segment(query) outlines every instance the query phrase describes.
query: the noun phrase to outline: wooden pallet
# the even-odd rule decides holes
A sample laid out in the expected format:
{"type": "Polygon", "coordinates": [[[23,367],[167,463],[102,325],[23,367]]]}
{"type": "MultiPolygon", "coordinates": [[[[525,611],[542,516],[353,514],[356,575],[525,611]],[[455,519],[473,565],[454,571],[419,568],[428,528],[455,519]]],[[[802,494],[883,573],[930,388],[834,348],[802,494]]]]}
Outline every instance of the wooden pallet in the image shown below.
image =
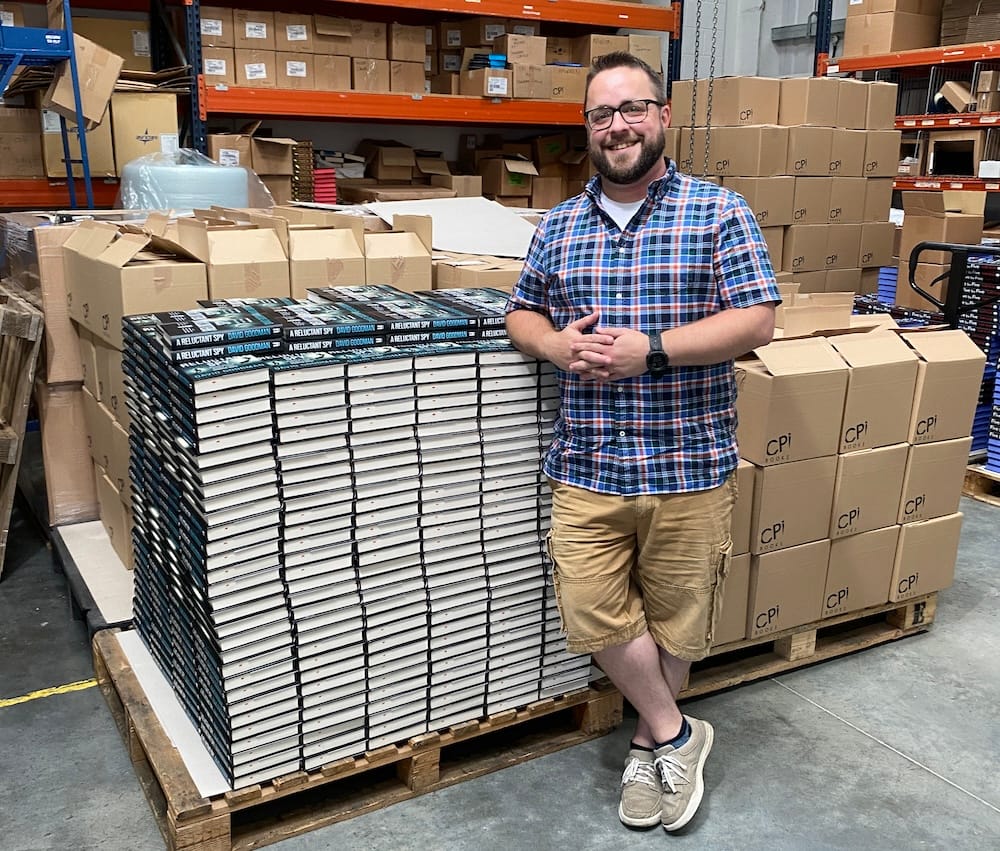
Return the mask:
{"type": "Polygon", "coordinates": [[[133,673],[113,630],[99,631],[93,641],[95,674],[126,744],[132,763],[170,850],[225,851],[256,848],[362,814],[600,736],[613,730],[622,721],[622,696],[605,681],[570,694],[414,738],[405,743],[334,762],[317,771],[297,773],[207,799],[200,796],[182,760],[165,733],[133,673]]]}
{"type": "Polygon", "coordinates": [[[761,638],[734,642],[714,648],[710,657],[692,667],[688,681],[679,696],[681,700],[717,692],[730,687],[768,677],[929,630],[934,620],[937,598],[936,593],[901,603],[890,603],[807,624],[761,638]]]}
{"type": "Polygon", "coordinates": [[[971,465],[967,467],[963,488],[964,495],[995,506],[1000,506],[1000,474],[989,470],[981,465],[971,465]]]}
{"type": "Polygon", "coordinates": [[[27,415],[44,326],[42,313],[14,291],[0,283],[0,574],[2,572],[11,514],[17,483],[17,477],[23,446],[27,415]]]}

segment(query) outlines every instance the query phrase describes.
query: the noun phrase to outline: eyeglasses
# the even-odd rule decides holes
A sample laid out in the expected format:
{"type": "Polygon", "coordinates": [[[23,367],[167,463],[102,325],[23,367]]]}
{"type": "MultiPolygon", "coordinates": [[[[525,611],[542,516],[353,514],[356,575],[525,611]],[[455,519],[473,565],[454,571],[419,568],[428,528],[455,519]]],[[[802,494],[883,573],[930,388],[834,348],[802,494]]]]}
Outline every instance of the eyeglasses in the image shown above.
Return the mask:
{"type": "Polygon", "coordinates": [[[607,129],[613,122],[615,114],[619,113],[627,124],[636,124],[642,122],[647,116],[649,106],[654,104],[661,108],[664,104],[654,99],[638,99],[622,103],[619,107],[599,106],[584,112],[585,121],[591,130],[597,131],[607,129]]]}

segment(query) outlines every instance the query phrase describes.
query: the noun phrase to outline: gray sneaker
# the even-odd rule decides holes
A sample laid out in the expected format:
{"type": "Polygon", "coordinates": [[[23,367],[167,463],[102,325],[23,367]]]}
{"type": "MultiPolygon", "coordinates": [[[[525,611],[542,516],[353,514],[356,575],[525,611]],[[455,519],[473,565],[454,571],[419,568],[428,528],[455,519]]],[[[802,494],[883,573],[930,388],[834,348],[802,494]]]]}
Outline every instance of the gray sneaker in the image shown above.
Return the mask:
{"type": "Polygon", "coordinates": [[[661,818],[664,829],[668,831],[678,830],[686,825],[693,817],[701,803],[704,791],[703,768],[712,747],[714,739],[714,730],[708,722],[686,716],[691,728],[690,740],[679,749],[668,745],[654,751],[654,763],[659,773],[662,785],[661,818]]]}
{"type": "Polygon", "coordinates": [[[659,774],[654,764],[653,754],[648,751],[632,749],[626,762],[621,782],[621,798],[619,808],[619,817],[624,825],[635,828],[652,827],[661,823],[661,802],[663,789],[659,774]]]}

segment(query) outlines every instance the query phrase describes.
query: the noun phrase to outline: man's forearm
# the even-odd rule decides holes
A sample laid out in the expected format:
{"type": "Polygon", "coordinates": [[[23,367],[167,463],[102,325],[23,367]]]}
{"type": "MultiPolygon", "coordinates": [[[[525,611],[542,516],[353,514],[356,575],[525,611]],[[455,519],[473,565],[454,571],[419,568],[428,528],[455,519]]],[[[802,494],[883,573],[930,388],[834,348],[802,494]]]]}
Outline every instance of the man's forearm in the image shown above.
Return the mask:
{"type": "Polygon", "coordinates": [[[664,349],[669,354],[671,365],[686,366],[720,363],[746,353],[759,346],[764,345],[772,339],[774,326],[774,304],[763,304],[747,308],[726,310],[692,323],[669,329],[661,334],[664,349]]]}
{"type": "Polygon", "coordinates": [[[508,335],[514,345],[518,350],[541,360],[550,360],[545,341],[549,334],[555,333],[555,329],[550,319],[541,313],[525,309],[519,309],[506,314],[506,326],[508,335]]]}

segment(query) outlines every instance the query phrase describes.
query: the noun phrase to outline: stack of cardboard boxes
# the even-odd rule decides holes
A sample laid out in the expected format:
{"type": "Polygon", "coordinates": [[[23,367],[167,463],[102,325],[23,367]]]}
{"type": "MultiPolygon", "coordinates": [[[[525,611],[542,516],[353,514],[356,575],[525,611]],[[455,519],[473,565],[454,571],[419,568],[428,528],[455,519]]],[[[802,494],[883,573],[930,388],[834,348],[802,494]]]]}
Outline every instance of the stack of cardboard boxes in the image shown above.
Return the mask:
{"type": "Polygon", "coordinates": [[[699,114],[692,117],[681,106],[692,102],[692,81],[675,81],[673,123],[682,127],[668,138],[668,155],[672,146],[682,171],[701,175],[707,159],[707,173],[744,196],[757,216],[779,279],[800,282],[802,292],[864,291],[863,276],[877,281],[877,267],[892,264],[894,228],[888,221],[893,179],[898,167],[900,132],[892,129],[895,113],[896,85],[829,78],[764,79],[747,76],[715,79],[710,130],[706,128],[707,81],[698,81],[697,103],[699,114]]]}
{"type": "Polygon", "coordinates": [[[970,443],[969,435],[985,358],[962,331],[897,332],[860,330],[828,336],[781,340],[765,346],[737,366],[740,453],[744,460],[737,473],[740,491],[733,527],[734,546],[723,616],[715,644],[763,636],[824,618],[928,594],[951,584],[962,517],[957,512],[970,443]]]}
{"type": "MultiPolygon", "coordinates": [[[[848,56],[880,55],[898,51],[916,49],[964,41],[964,21],[962,27],[962,37],[954,41],[944,41],[946,22],[942,22],[942,0],[851,0],[847,8],[843,55],[848,56]]],[[[969,3],[970,9],[974,9],[977,3],[969,3]]],[[[964,9],[967,21],[969,11],[964,9]]]]}

